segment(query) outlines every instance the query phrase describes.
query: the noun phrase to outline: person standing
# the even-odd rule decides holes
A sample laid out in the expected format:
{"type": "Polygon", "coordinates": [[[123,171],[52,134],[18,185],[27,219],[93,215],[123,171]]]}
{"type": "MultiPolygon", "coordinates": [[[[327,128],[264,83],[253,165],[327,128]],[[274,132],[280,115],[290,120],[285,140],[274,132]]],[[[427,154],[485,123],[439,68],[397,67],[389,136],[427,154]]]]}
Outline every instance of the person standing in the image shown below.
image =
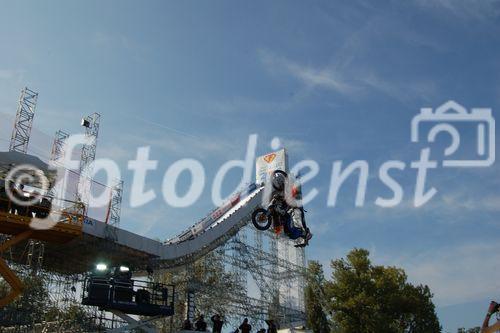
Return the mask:
{"type": "Polygon", "coordinates": [[[223,325],[223,323],[224,323],[219,314],[215,314],[215,315],[211,317],[211,319],[213,323],[213,333],[221,333],[223,325]]]}
{"type": "Polygon", "coordinates": [[[200,331],[205,332],[207,329],[207,324],[204,320],[204,316],[202,315],[200,315],[198,319],[195,323],[195,329],[196,331],[200,331]]]}
{"type": "Polygon", "coordinates": [[[490,333],[497,332],[500,328],[500,321],[498,321],[492,325],[490,327],[489,324],[490,318],[496,313],[498,312],[500,308],[500,304],[497,303],[493,301],[491,301],[489,306],[488,311],[482,325],[480,332],[483,333],[490,333]]]}
{"type": "Polygon", "coordinates": [[[182,329],[184,330],[191,331],[192,329],[192,325],[189,319],[186,319],[183,324],[182,329]]]}
{"type": "Polygon", "coordinates": [[[242,333],[250,333],[252,328],[252,326],[248,323],[248,319],[246,317],[243,322],[240,326],[239,328],[241,332],[242,333]]]}
{"type": "Polygon", "coordinates": [[[270,319],[265,321],[268,326],[268,328],[267,333],[277,333],[277,326],[274,320],[270,319]]]}

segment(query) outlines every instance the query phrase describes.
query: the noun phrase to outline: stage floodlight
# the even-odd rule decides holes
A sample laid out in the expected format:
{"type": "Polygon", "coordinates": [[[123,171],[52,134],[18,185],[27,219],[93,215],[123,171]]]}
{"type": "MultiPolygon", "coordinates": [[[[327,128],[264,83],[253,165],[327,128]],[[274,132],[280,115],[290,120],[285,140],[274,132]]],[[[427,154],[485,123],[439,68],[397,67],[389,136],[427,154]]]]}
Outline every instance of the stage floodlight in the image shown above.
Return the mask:
{"type": "Polygon", "coordinates": [[[129,267],[124,266],[120,266],[120,272],[125,273],[130,271],[129,267]]]}
{"type": "Polygon", "coordinates": [[[96,265],[96,270],[102,272],[107,270],[107,265],[103,263],[100,263],[96,265]]]}

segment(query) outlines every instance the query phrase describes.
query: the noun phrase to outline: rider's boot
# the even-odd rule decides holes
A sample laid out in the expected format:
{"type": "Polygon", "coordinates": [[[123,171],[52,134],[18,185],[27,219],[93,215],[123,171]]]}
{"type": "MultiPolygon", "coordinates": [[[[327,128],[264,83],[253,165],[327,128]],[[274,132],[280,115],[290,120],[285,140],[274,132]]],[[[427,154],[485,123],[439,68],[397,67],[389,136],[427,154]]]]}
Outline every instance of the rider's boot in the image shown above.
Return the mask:
{"type": "Polygon", "coordinates": [[[306,228],[304,237],[302,242],[295,245],[295,247],[304,247],[308,245],[309,241],[312,237],[313,236],[309,229],[310,228],[306,228]]]}
{"type": "Polygon", "coordinates": [[[305,239],[308,241],[312,238],[313,234],[311,233],[309,228],[306,228],[306,232],[305,239]]]}

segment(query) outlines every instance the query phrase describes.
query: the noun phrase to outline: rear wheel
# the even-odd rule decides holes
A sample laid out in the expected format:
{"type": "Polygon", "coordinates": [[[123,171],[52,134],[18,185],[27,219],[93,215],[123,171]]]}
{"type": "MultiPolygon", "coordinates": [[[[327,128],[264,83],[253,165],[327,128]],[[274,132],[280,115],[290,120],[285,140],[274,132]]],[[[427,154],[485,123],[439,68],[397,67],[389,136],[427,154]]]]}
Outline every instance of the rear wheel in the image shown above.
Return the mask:
{"type": "Polygon", "coordinates": [[[252,214],[252,222],[255,227],[259,230],[263,231],[269,229],[271,225],[271,221],[268,217],[267,211],[262,208],[260,208],[255,210],[252,214]]]}

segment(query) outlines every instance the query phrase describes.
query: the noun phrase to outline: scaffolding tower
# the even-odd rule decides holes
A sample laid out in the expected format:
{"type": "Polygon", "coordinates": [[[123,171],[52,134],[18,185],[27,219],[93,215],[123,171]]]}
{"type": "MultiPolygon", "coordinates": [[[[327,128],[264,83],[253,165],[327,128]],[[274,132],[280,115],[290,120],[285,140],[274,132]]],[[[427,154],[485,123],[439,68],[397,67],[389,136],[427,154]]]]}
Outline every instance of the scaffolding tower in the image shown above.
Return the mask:
{"type": "Polygon", "coordinates": [[[106,228],[106,238],[115,242],[117,238],[116,232],[116,228],[118,228],[120,223],[121,209],[122,200],[123,194],[123,187],[124,183],[123,180],[116,180],[115,185],[111,189],[111,198],[109,206],[108,213],[106,228]]]}
{"type": "MultiPolygon", "coordinates": [[[[36,240],[29,240],[27,247],[27,254],[26,263],[27,267],[31,270],[32,274],[36,274],[40,271],[42,267],[45,248],[44,242],[36,240]]],[[[54,140],[52,146],[50,158],[50,162],[53,163],[60,158],[64,156],[64,142],[70,135],[61,130],[58,130],[55,134],[54,140]]],[[[47,195],[54,198],[57,195],[55,187],[51,187],[48,192],[47,195]]]]}
{"type": "Polygon", "coordinates": [[[81,156],[79,169],[80,177],[78,187],[79,190],[76,196],[76,201],[83,203],[87,208],[89,202],[91,187],[91,181],[90,176],[93,170],[91,170],[92,164],[95,160],[96,156],[97,142],[100,125],[100,114],[94,113],[82,119],[81,125],[85,128],[85,135],[88,144],[84,144],[81,151],[81,156]]]}
{"type": "Polygon", "coordinates": [[[55,134],[53,143],[52,146],[50,159],[52,163],[64,157],[64,142],[69,138],[69,134],[61,130],[58,130],[55,134]]]}
{"type": "MultiPolygon", "coordinates": [[[[56,164],[60,159],[64,157],[65,153],[64,150],[64,146],[65,140],[69,139],[69,134],[59,129],[55,134],[51,150],[49,163],[50,163],[52,167],[56,167],[60,166],[56,164]]],[[[54,186],[48,190],[48,196],[54,198],[63,196],[63,193],[56,193],[61,190],[62,192],[63,188],[57,188],[54,186]]],[[[63,182],[66,179],[62,178],[63,182]]],[[[65,175],[60,175],[64,177],[65,175]]]]}
{"type": "MultiPolygon", "coordinates": [[[[13,151],[25,154],[27,153],[34,118],[36,105],[39,94],[26,87],[21,92],[17,111],[9,148],[9,151],[13,151]]],[[[41,267],[43,260],[44,246],[43,242],[31,240],[26,245],[27,249],[26,266],[34,272],[37,272],[41,267]]]]}
{"type": "Polygon", "coordinates": [[[108,224],[115,227],[118,227],[120,222],[121,208],[123,191],[123,187],[124,183],[123,180],[117,180],[115,184],[111,189],[112,193],[111,197],[110,210],[109,220],[108,224]]]}
{"type": "Polygon", "coordinates": [[[9,147],[9,151],[14,151],[22,153],[27,153],[30,136],[38,97],[38,93],[35,92],[26,87],[21,92],[13,130],[9,147]]]}
{"type": "MultiPolygon", "coordinates": [[[[122,325],[123,321],[95,307],[83,308],[80,304],[80,292],[84,275],[57,271],[49,271],[42,267],[44,258],[45,246],[44,241],[28,240],[23,250],[13,254],[12,247],[3,255],[15,269],[16,273],[24,278],[31,275],[47,288],[49,299],[49,304],[54,307],[56,317],[53,322],[32,322],[7,328],[0,322],[0,331],[31,332],[74,332],[79,331],[92,332],[97,330],[112,329],[122,325]],[[63,311],[76,313],[87,321],[85,327],[67,318],[59,318],[63,311]]],[[[38,94],[27,88],[22,90],[11,139],[9,150],[27,154],[38,94]]],[[[89,167],[95,159],[96,147],[96,140],[98,135],[100,118],[99,114],[95,113],[83,119],[81,124],[86,128],[85,133],[87,137],[91,139],[92,144],[82,147],[80,170],[85,172],[86,179],[89,179],[89,167]]],[[[50,161],[53,167],[59,167],[55,162],[64,155],[64,142],[70,135],[60,129],[55,135],[50,154],[50,161]]],[[[123,184],[121,181],[115,188],[115,192],[120,194],[112,200],[114,207],[111,218],[113,224],[118,225],[120,218],[120,206],[123,188],[123,184]]],[[[30,318],[30,313],[19,307],[14,315],[16,320],[30,318]]],[[[65,193],[55,193],[53,186],[49,191],[48,195],[54,197],[64,197],[65,193]]],[[[6,235],[0,235],[0,244],[11,239],[6,235]]],[[[68,266],[72,266],[73,262],[68,262],[68,266]]]]}
{"type": "MultiPolygon", "coordinates": [[[[300,326],[305,324],[304,294],[305,282],[305,248],[294,248],[295,243],[284,236],[275,234],[270,231],[263,232],[255,229],[250,222],[224,244],[207,255],[212,257],[209,262],[213,265],[222,262],[221,266],[228,274],[232,280],[230,284],[237,287],[226,291],[224,296],[228,305],[225,319],[231,327],[238,327],[243,318],[248,318],[254,328],[265,327],[264,320],[273,319],[283,328],[300,326]]],[[[199,287],[195,294],[210,294],[215,286],[209,284],[199,287]]],[[[187,298],[195,298],[196,309],[202,314],[206,310],[196,304],[199,297],[191,295],[187,298]]]]}

